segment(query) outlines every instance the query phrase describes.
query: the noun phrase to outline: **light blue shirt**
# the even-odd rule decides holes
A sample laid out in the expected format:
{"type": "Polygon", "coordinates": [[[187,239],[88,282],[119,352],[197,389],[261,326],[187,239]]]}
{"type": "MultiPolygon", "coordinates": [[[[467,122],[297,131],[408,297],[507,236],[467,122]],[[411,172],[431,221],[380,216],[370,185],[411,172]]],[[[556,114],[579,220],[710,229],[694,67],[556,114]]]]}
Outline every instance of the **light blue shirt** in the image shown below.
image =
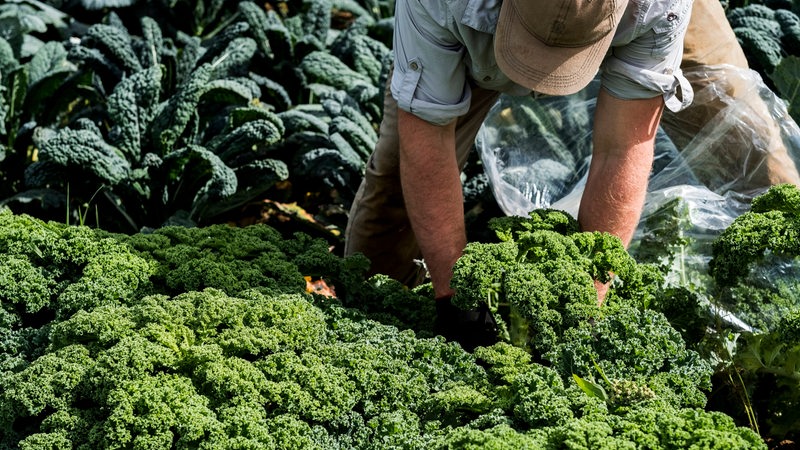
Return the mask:
{"type": "MultiPolygon", "coordinates": [[[[502,0],[396,0],[394,47],[395,59],[390,89],[400,108],[432,123],[443,125],[468,112],[471,98],[470,84],[512,95],[527,95],[531,91],[511,81],[497,66],[493,50],[495,30],[502,0]]],[[[637,99],[663,96],[667,108],[675,112],[689,105],[693,97],[691,87],[680,71],[683,48],[683,39],[689,22],[692,0],[630,0],[617,29],[610,48],[600,68],[601,84],[611,95],[624,99],[637,99]]]]}

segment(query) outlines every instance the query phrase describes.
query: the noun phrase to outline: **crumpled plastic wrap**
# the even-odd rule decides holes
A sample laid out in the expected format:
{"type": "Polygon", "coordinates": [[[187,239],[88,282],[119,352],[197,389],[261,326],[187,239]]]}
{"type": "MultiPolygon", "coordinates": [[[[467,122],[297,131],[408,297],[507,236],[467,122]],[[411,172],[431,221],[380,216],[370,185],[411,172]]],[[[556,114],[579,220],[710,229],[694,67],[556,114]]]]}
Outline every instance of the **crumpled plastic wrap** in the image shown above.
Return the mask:
{"type": "MultiPolygon", "coordinates": [[[[668,284],[699,286],[705,281],[680,279],[690,273],[706,276],[712,241],[737,217],[747,211],[751,200],[778,182],[800,182],[796,167],[800,167],[800,128],[789,115],[785,103],[771,91],[756,71],[723,65],[697,67],[683,72],[695,89],[694,102],[688,110],[675,114],[666,110],[656,140],[654,163],[642,216],[630,250],[634,256],[652,246],[680,231],[691,244],[691,249],[679,249],[665,263],[672,264],[668,284]],[[660,215],[677,212],[681,214],[666,221],[660,215]]],[[[591,124],[599,81],[595,80],[583,91],[567,97],[502,97],[490,112],[476,139],[476,145],[496,200],[505,214],[525,216],[535,208],[553,208],[563,210],[577,217],[591,155],[591,124]]],[[[747,330],[751,327],[725,305],[715,305],[717,317],[726,317],[732,327],[747,330]]],[[[800,273],[795,260],[759,275],[769,283],[786,273],[800,273]]]]}
{"type": "MultiPolygon", "coordinates": [[[[695,88],[694,102],[688,110],[676,114],[665,111],[657,137],[655,159],[648,192],[658,197],[658,191],[684,185],[707,190],[709,198],[729,195],[733,202],[748,201],[778,181],[800,180],[797,169],[800,165],[800,128],[789,115],[784,102],[771,91],[756,71],[731,66],[700,66],[683,72],[695,88]]],[[[563,97],[502,96],[489,113],[477,136],[476,145],[496,199],[502,210],[509,215],[525,215],[534,208],[555,207],[576,215],[591,155],[591,125],[599,81],[595,80],[579,93],[563,97]]]]}
{"type": "Polygon", "coordinates": [[[476,144],[497,203],[506,214],[524,216],[533,209],[548,207],[581,186],[582,178],[587,171],[591,153],[591,126],[595,103],[596,81],[590,87],[574,95],[563,97],[525,97],[502,96],[488,114],[476,138],[476,144]]]}

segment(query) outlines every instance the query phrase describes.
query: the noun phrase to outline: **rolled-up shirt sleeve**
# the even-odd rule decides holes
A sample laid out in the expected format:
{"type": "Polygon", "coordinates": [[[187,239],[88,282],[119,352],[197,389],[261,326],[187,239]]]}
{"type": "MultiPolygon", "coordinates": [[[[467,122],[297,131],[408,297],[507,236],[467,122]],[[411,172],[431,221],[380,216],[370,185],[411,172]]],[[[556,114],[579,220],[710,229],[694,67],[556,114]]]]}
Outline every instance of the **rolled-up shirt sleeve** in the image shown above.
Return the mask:
{"type": "Polygon", "coordinates": [[[397,0],[395,14],[394,47],[394,67],[391,82],[391,91],[400,108],[434,124],[443,125],[468,112],[471,94],[467,81],[463,60],[465,50],[463,45],[450,35],[442,21],[447,20],[446,11],[433,11],[424,9],[421,2],[414,0],[397,0]]]}
{"type": "Polygon", "coordinates": [[[639,11],[644,20],[636,21],[638,27],[629,33],[622,33],[622,37],[631,36],[630,40],[619,45],[612,43],[612,47],[601,68],[602,85],[614,96],[625,99],[651,98],[658,95],[663,96],[666,108],[675,112],[685,108],[693,101],[693,92],[689,83],[680,70],[684,38],[688,25],[691,12],[692,0],[671,0],[667,2],[633,2],[648,8],[644,11],[639,11]]]}

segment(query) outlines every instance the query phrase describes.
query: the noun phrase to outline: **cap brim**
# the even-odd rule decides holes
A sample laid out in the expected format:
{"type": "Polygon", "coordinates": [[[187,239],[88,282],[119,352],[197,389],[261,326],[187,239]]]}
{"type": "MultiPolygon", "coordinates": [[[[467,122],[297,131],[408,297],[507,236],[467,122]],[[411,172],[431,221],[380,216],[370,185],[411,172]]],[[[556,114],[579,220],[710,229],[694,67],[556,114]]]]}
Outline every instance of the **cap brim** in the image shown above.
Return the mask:
{"type": "Polygon", "coordinates": [[[546,45],[526,30],[519,19],[512,1],[505,1],[502,6],[496,31],[494,47],[498,67],[513,81],[536,92],[551,95],[569,95],[582,89],[594,78],[614,37],[613,31],[590,46],[576,47],[554,47],[546,45]],[[519,36],[527,36],[527,39],[520,39],[519,36]]]}

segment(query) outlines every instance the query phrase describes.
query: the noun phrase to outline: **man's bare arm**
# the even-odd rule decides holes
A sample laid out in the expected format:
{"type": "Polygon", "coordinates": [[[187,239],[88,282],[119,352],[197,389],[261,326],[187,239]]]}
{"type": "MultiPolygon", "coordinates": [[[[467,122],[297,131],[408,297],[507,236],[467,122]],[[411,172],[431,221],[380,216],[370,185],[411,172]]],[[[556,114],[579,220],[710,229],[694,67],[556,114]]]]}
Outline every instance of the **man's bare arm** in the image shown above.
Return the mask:
{"type": "MultiPolygon", "coordinates": [[[[654,142],[663,107],[662,97],[638,100],[624,100],[615,98],[602,89],[598,97],[593,132],[593,152],[587,182],[581,202],[578,219],[583,230],[608,232],[619,237],[626,248],[630,243],[641,215],[654,155],[654,142]]],[[[596,281],[595,286],[598,292],[598,303],[602,304],[609,286],[596,281]]]]}
{"type": "Polygon", "coordinates": [[[444,126],[438,126],[427,122],[407,112],[398,110],[398,130],[400,138],[400,177],[408,215],[430,275],[436,298],[453,294],[450,284],[453,266],[462,253],[466,243],[463,204],[463,195],[455,149],[455,120],[444,126]]]}
{"type": "Polygon", "coordinates": [[[602,89],[598,97],[593,132],[593,151],[588,177],[579,211],[579,219],[582,229],[589,231],[604,231],[618,236],[627,248],[631,240],[639,221],[647,190],[647,185],[653,161],[655,137],[663,108],[663,100],[660,96],[649,99],[629,100],[617,99],[602,89]]]}

